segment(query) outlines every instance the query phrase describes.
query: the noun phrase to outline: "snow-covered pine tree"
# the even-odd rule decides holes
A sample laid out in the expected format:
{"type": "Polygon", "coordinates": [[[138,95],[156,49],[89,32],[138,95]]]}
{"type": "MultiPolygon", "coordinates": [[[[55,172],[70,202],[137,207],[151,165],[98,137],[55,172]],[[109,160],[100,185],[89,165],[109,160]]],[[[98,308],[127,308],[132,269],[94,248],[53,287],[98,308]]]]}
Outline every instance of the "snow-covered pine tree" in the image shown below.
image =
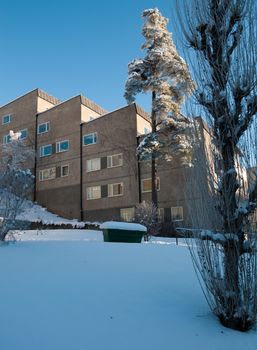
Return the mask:
{"type": "Polygon", "coordinates": [[[168,20],[162,16],[159,10],[156,8],[144,11],[142,16],[145,21],[143,27],[142,33],[145,38],[145,42],[142,47],[146,54],[144,59],[134,59],[128,66],[128,78],[126,83],[124,96],[128,103],[134,103],[137,94],[143,92],[152,94],[152,103],[151,118],[152,132],[147,136],[143,140],[139,146],[138,151],[141,158],[147,157],[151,156],[152,174],[152,202],[157,208],[157,189],[156,166],[156,158],[161,155],[165,157],[164,150],[168,150],[169,159],[173,153],[187,153],[189,146],[186,140],[185,133],[188,124],[186,118],[180,113],[180,109],[186,95],[190,94],[194,88],[194,84],[191,78],[186,64],[178,53],[167,28],[168,20]]]}
{"type": "Polygon", "coordinates": [[[2,157],[0,163],[0,218],[1,216],[0,225],[0,241],[4,241],[6,236],[10,230],[17,229],[17,216],[20,212],[25,201],[31,193],[34,183],[34,177],[29,169],[26,168],[26,164],[34,158],[34,152],[26,146],[22,140],[20,140],[20,134],[10,131],[10,136],[11,142],[3,146],[2,153],[2,157]]]}
{"type": "Polygon", "coordinates": [[[256,0],[181,0],[179,5],[183,4],[183,14],[179,13],[186,39],[189,45],[195,52],[194,65],[197,88],[195,95],[198,106],[202,107],[202,112],[212,129],[212,134],[219,165],[216,170],[218,205],[215,205],[221,215],[223,223],[223,230],[201,232],[194,242],[197,246],[196,254],[192,249],[194,261],[206,287],[205,292],[209,304],[224,326],[245,331],[253,326],[256,320],[257,310],[257,275],[256,224],[253,220],[253,214],[257,208],[257,179],[256,175],[257,153],[256,142],[257,90],[257,26],[256,17],[257,9],[256,0]],[[246,180],[242,173],[242,165],[249,164],[249,160],[255,168],[255,174],[247,190],[246,180]]]}

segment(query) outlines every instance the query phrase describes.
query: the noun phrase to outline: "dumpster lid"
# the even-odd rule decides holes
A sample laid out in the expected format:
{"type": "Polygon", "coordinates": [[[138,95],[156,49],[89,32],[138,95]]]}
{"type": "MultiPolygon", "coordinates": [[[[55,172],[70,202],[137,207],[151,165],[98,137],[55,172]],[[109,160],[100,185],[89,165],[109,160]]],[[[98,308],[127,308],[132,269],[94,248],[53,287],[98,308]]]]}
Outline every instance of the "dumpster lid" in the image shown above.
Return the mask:
{"type": "Polygon", "coordinates": [[[100,229],[115,229],[132,231],[136,231],[147,232],[147,228],[143,225],[135,223],[121,222],[112,221],[108,221],[106,222],[105,222],[100,225],[100,229]]]}

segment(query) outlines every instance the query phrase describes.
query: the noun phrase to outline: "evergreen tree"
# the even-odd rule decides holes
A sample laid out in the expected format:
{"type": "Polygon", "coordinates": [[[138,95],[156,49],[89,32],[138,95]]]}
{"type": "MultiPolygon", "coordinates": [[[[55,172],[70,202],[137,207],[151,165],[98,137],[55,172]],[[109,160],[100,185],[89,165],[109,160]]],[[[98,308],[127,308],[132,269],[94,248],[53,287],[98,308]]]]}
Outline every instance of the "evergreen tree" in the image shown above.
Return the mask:
{"type": "Polygon", "coordinates": [[[146,53],[145,58],[133,60],[128,66],[128,77],[125,88],[125,97],[128,103],[133,103],[137,94],[143,92],[150,92],[152,96],[151,124],[152,132],[144,138],[139,146],[138,151],[141,158],[151,157],[152,173],[152,202],[157,207],[157,191],[156,160],[160,155],[172,157],[172,152],[176,153],[181,152],[187,153],[188,145],[186,141],[185,133],[188,124],[186,118],[179,112],[186,95],[190,94],[194,87],[193,82],[188,71],[187,65],[178,53],[167,28],[168,20],[162,16],[159,10],[156,8],[143,11],[144,24],[142,33],[145,38],[145,42],[141,47],[146,53]],[[168,154],[163,151],[168,149],[168,154]]]}

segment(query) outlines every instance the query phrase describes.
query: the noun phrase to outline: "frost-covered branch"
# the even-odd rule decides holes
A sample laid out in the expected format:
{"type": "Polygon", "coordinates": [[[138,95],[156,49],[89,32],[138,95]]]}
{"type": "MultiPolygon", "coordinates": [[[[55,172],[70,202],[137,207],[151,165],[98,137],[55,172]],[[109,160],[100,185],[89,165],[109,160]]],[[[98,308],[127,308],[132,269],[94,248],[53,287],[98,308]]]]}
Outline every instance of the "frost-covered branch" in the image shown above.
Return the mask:
{"type": "Polygon", "coordinates": [[[3,153],[0,164],[0,240],[4,240],[9,230],[13,229],[17,227],[17,215],[19,214],[25,200],[30,196],[34,183],[34,177],[31,172],[26,166],[34,156],[34,152],[29,149],[19,138],[19,135],[13,133],[11,136],[11,142],[3,147],[3,153]]]}

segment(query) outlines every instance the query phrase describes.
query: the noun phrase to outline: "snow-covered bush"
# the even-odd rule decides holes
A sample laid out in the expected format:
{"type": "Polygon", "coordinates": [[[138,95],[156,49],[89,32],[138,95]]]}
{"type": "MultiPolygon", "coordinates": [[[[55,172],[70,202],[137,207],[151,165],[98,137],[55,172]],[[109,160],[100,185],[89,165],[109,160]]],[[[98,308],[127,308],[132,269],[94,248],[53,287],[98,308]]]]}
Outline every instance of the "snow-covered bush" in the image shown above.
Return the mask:
{"type": "Polygon", "coordinates": [[[137,205],[135,209],[135,216],[133,221],[137,223],[139,223],[143,225],[147,228],[147,232],[144,235],[144,241],[148,241],[151,236],[156,235],[157,235],[160,230],[161,226],[161,225],[156,218],[158,218],[158,210],[156,206],[151,202],[149,202],[143,201],[142,203],[138,204],[137,205]]]}

